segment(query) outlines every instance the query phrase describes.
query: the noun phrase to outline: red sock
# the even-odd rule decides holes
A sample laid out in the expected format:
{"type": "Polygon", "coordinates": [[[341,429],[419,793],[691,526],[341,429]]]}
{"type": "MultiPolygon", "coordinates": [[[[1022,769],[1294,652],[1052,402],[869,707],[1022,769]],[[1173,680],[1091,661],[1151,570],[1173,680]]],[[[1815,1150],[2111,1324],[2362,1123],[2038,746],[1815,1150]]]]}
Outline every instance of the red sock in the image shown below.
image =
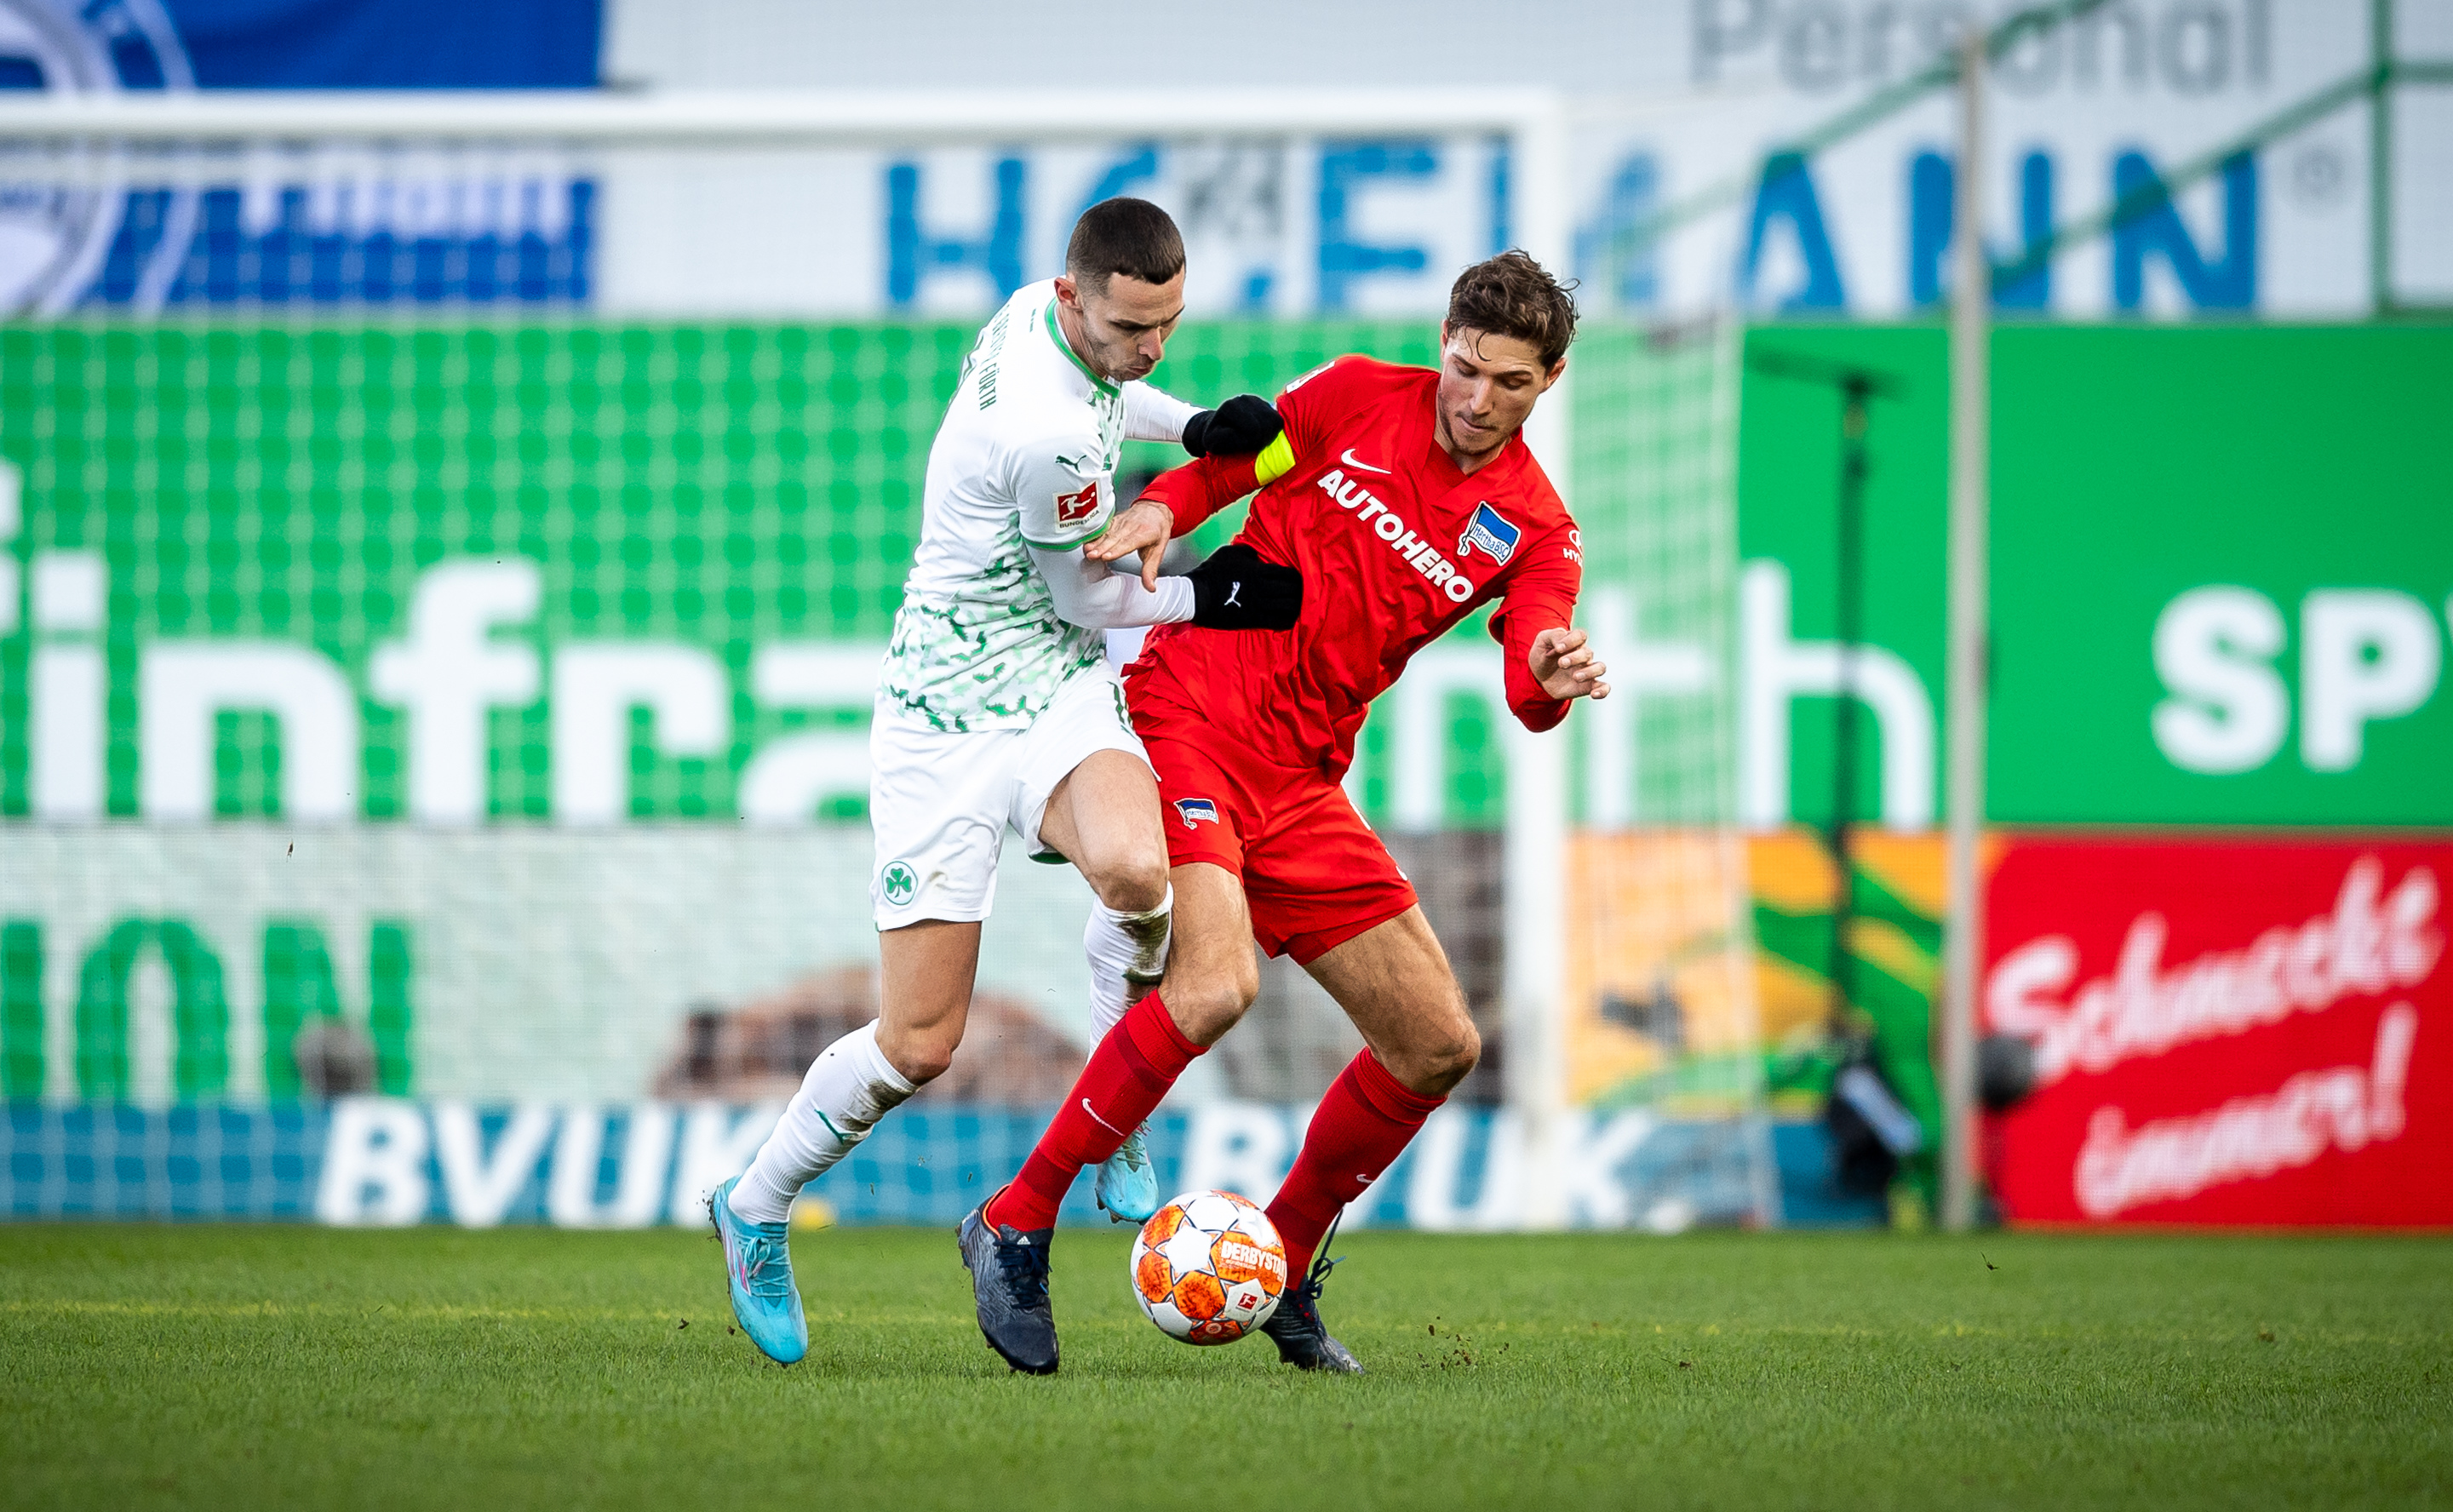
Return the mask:
{"type": "Polygon", "coordinates": [[[1027,1231],[1051,1226],[1065,1195],[1083,1167],[1106,1161],[1150,1113],[1185,1069],[1206,1049],[1184,1037],[1158,993],[1152,992],[1133,1005],[1094,1049],[1085,1068],[1014,1182],[988,1203],[987,1222],[1027,1231]]]}
{"type": "Polygon", "coordinates": [[[1324,1236],[1345,1205],[1358,1198],[1402,1151],[1443,1098],[1423,1097],[1406,1088],[1367,1048],[1347,1063],[1314,1112],[1296,1163],[1266,1211],[1286,1245],[1289,1277],[1301,1277],[1324,1236]]]}

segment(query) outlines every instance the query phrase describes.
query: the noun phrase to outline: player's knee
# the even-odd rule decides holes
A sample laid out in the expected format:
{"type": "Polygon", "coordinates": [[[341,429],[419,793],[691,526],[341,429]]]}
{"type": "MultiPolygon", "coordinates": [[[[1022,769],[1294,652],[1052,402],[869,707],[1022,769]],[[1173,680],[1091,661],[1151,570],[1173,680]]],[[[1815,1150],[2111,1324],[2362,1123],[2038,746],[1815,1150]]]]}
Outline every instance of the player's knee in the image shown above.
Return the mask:
{"type": "Polygon", "coordinates": [[[1234,1018],[1239,1019],[1258,998],[1260,988],[1259,963],[1251,952],[1237,952],[1230,977],[1230,987],[1234,1018]]]}
{"type": "Polygon", "coordinates": [[[1106,906],[1122,912],[1144,912],[1157,907],[1167,897],[1170,875],[1164,850],[1154,849],[1148,855],[1125,858],[1090,879],[1095,893],[1106,906]]]}
{"type": "Polygon", "coordinates": [[[1161,991],[1181,1031],[1197,1044],[1208,1045],[1224,1036],[1241,1018],[1259,994],[1258,966],[1246,950],[1201,970],[1170,972],[1161,991]]]}
{"type": "Polygon", "coordinates": [[[1450,1085],[1462,1081],[1478,1064],[1482,1049],[1479,1033],[1468,1020],[1458,1025],[1457,1032],[1447,1038],[1436,1047],[1434,1059],[1438,1070],[1450,1085]]]}
{"type": "Polygon", "coordinates": [[[930,1034],[913,1034],[890,1037],[881,1031],[878,1047],[895,1070],[916,1087],[931,1082],[949,1069],[956,1046],[954,1043],[930,1034]]]}
{"type": "Polygon", "coordinates": [[[1445,1096],[1465,1079],[1479,1062],[1482,1046],[1478,1031],[1461,1008],[1453,1021],[1424,1036],[1403,1059],[1406,1063],[1402,1068],[1391,1066],[1410,1089],[1426,1096],[1445,1096]]]}

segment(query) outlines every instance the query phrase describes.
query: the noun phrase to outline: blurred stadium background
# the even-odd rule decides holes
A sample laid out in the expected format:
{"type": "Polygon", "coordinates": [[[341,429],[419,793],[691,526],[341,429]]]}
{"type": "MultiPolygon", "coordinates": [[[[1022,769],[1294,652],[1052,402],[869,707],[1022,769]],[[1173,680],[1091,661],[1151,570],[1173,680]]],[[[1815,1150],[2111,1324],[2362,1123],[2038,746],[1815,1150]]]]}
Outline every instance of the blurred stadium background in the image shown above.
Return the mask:
{"type": "MultiPolygon", "coordinates": [[[[270,0],[0,0],[0,1076],[5,1213],[620,1226],[695,1222],[700,1193],[743,1164],[814,1050],[873,1012],[865,726],[873,675],[914,540],[927,446],[979,319],[1012,287],[1053,273],[1078,209],[1122,191],[1167,205],[1188,235],[1191,314],[1157,381],[1198,402],[1278,386],[1342,350],[1426,362],[1454,270],[1513,244],[1579,277],[1586,328],[1535,442],[1586,534],[1587,607],[1620,692],[1536,742],[1499,709],[1496,650],[1469,627],[1427,652],[1373,714],[1350,787],[1421,887],[1492,1052],[1356,1220],[1437,1229],[1930,1223],[1949,1136],[1940,1027],[1960,1009],[1994,1111],[1966,1125],[1993,1209],[2013,1221],[2453,1224],[2453,996],[2439,900],[2453,852],[2453,0],[2076,0],[2033,10],[1912,0],[1540,0],[1496,39],[1468,6],[1244,7],[1244,39],[1160,7],[1095,46],[1070,10],[966,0],[909,14],[766,0],[284,5],[270,0]],[[1953,229],[1962,224],[1958,39],[1990,35],[1979,185],[1993,272],[1987,742],[1980,990],[1944,994],[1953,229]]],[[[1082,1055],[1081,885],[1009,856],[963,1060],[813,1193],[842,1220],[950,1222],[1012,1168],[1082,1055]]],[[[1300,970],[1270,963],[1258,1006],[1167,1109],[1158,1155],[1177,1183],[1268,1194],[1353,1033],[1300,970]]]]}

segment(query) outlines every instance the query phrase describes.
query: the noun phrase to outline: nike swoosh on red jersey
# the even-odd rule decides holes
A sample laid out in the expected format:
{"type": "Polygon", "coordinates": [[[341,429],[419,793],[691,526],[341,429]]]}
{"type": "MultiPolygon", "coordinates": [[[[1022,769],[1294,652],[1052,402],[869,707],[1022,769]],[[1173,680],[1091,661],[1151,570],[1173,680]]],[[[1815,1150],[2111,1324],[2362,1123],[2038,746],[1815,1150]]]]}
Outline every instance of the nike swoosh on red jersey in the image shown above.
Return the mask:
{"type": "Polygon", "coordinates": [[[1385,475],[1391,473],[1392,469],[1374,466],[1355,459],[1350,447],[1342,453],[1341,460],[1345,465],[1385,475]]]}

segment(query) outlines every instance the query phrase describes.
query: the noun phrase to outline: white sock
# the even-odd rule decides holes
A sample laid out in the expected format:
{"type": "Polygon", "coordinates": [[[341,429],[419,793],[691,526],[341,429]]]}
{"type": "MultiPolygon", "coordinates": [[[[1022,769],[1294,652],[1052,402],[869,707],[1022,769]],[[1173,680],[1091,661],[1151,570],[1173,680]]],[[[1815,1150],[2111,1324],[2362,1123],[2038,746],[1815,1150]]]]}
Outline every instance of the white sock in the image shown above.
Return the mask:
{"type": "Polygon", "coordinates": [[[783,1223],[803,1185],[824,1173],[865,1139],[877,1121],[914,1093],[917,1087],[896,1071],[877,1044],[877,1025],[874,1022],[832,1043],[813,1063],[780,1121],[732,1191],[728,1203],[733,1212],[748,1223],[783,1223]]]}
{"type": "Polygon", "coordinates": [[[1091,1010],[1094,1045],[1120,1020],[1131,1003],[1158,985],[1166,967],[1170,939],[1172,889],[1170,885],[1160,905],[1145,912],[1121,912],[1095,902],[1086,927],[1084,945],[1091,973],[1091,1010]]]}

